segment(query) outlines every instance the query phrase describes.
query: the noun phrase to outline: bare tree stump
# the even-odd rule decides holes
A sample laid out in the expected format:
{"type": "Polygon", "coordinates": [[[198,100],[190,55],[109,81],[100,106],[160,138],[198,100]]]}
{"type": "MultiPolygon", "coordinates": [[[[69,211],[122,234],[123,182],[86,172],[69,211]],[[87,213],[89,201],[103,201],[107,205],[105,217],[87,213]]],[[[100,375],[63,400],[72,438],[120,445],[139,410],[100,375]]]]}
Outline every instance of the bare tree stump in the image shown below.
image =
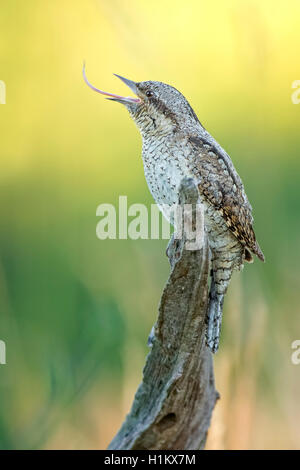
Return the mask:
{"type": "MultiPolygon", "coordinates": [[[[111,450],[195,450],[204,448],[212,414],[218,395],[215,389],[212,355],[205,343],[206,316],[208,303],[209,251],[203,224],[202,225],[203,244],[201,248],[193,251],[186,249],[186,234],[179,240],[171,240],[167,251],[171,266],[171,273],[163,292],[160,303],[158,320],[155,326],[151,350],[147,358],[143,373],[143,380],[137,391],[131,410],[121,428],[108,447],[111,450]]],[[[192,204],[193,226],[199,195],[196,187],[191,179],[185,178],[180,186],[180,204],[192,204]]]]}

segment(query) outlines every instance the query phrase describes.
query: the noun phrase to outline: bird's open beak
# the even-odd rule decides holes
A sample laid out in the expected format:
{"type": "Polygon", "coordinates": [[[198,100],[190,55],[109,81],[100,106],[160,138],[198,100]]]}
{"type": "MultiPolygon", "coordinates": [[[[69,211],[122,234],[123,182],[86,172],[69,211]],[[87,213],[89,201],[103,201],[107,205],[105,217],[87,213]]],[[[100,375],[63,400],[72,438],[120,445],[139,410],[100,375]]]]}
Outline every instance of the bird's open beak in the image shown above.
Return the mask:
{"type": "MultiPolygon", "coordinates": [[[[93,90],[99,93],[108,97],[107,99],[119,102],[123,104],[136,104],[141,102],[141,98],[126,97],[122,97],[122,96],[106,92],[103,91],[94,87],[88,80],[86,76],[85,68],[85,64],[83,67],[83,77],[87,85],[93,90]]],[[[137,94],[137,88],[136,83],[132,81],[118,75],[114,74],[116,76],[120,79],[136,94],[137,94]]]]}

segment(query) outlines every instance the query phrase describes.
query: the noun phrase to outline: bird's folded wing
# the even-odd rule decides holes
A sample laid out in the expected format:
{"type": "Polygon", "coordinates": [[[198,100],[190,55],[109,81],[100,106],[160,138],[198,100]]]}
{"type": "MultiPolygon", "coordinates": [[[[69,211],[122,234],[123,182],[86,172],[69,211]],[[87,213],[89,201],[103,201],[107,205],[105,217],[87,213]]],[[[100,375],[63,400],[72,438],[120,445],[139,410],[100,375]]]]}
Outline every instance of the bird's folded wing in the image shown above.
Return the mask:
{"type": "Polygon", "coordinates": [[[196,157],[191,159],[192,170],[193,174],[199,178],[199,190],[207,202],[213,205],[215,209],[219,211],[229,228],[237,239],[248,248],[262,260],[264,260],[263,254],[257,242],[253,228],[253,224],[252,209],[246,195],[241,181],[234,169],[233,165],[229,165],[224,156],[220,154],[216,148],[205,144],[202,140],[197,145],[199,152],[196,157]]]}

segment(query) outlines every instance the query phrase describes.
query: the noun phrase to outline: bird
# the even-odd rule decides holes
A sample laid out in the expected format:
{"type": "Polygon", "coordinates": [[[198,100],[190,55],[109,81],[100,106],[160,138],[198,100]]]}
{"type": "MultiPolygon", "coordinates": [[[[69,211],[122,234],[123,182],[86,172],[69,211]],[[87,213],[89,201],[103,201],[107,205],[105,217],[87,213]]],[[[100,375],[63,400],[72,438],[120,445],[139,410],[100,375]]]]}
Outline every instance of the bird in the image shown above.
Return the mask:
{"type": "Polygon", "coordinates": [[[156,81],[148,81],[136,82],[115,74],[134,93],[136,97],[126,97],[106,92],[94,87],[88,80],[84,65],[83,78],[88,86],[108,99],[123,104],[136,124],[142,137],[142,156],[145,176],[151,193],[157,205],[161,208],[179,203],[179,186],[184,177],[192,178],[198,189],[200,201],[204,208],[205,228],[211,255],[211,277],[206,332],[206,344],[213,353],[218,352],[224,298],[234,270],[241,270],[245,262],[253,263],[253,255],[257,256],[261,261],[265,261],[264,255],[257,241],[253,227],[252,208],[248,199],[241,179],[227,153],[203,126],[187,100],[178,90],[170,85],[156,81]]]}

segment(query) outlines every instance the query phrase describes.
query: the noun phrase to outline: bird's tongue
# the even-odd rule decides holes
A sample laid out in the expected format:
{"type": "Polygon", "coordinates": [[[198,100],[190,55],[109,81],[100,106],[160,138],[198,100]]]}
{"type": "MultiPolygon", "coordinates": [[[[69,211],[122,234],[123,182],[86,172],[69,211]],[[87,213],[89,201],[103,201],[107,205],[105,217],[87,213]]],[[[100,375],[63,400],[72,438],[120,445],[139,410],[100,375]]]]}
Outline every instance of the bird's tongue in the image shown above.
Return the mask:
{"type": "Polygon", "coordinates": [[[101,90],[95,87],[88,81],[85,70],[85,64],[83,67],[83,77],[86,84],[93,90],[103,95],[108,97],[112,100],[117,101],[124,103],[138,103],[141,101],[140,98],[126,97],[121,96],[116,94],[109,93],[101,90]]]}

